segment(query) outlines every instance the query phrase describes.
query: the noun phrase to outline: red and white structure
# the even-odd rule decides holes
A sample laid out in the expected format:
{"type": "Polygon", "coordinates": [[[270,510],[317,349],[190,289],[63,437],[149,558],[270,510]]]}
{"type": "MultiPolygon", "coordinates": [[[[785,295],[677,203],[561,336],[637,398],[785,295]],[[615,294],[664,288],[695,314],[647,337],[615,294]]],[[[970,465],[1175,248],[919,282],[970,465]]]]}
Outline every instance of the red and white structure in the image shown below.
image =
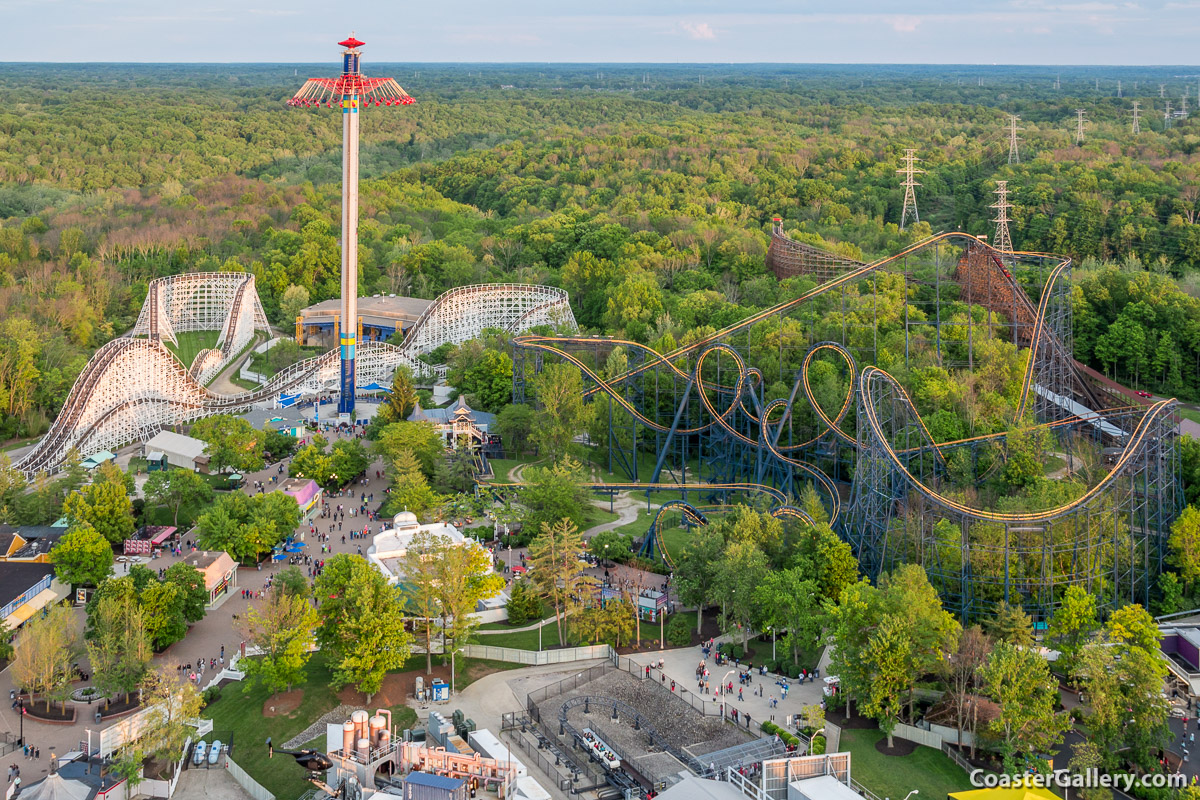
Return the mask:
{"type": "Polygon", "coordinates": [[[370,106],[408,105],[416,102],[392,78],[367,78],[360,71],[360,47],[366,44],[352,36],[338,44],[343,47],[343,74],[337,78],[310,78],[288,102],[291,106],[341,108],[343,119],[343,146],[341,252],[342,260],[341,289],[342,302],[339,337],[341,358],[339,413],[349,415],[355,408],[355,362],[358,331],[357,295],[358,290],[357,231],[358,224],[359,138],[359,111],[370,106]]]}

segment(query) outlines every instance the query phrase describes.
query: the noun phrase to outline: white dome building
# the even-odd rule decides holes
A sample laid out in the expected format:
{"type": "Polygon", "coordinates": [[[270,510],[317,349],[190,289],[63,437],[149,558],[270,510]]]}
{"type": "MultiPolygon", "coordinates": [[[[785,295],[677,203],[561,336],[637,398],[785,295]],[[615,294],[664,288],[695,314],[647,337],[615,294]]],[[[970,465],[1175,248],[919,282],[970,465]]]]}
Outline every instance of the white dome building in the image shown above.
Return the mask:
{"type": "MultiPolygon", "coordinates": [[[[375,564],[392,584],[404,584],[404,560],[413,540],[421,533],[428,533],[448,539],[455,546],[483,548],[477,541],[467,538],[455,527],[446,523],[421,524],[414,512],[402,511],[394,516],[392,525],[374,536],[372,545],[367,549],[366,556],[369,562],[375,564]]],[[[508,593],[503,591],[497,596],[481,602],[477,612],[483,622],[501,621],[507,618],[506,606],[508,601],[508,593]]]]}

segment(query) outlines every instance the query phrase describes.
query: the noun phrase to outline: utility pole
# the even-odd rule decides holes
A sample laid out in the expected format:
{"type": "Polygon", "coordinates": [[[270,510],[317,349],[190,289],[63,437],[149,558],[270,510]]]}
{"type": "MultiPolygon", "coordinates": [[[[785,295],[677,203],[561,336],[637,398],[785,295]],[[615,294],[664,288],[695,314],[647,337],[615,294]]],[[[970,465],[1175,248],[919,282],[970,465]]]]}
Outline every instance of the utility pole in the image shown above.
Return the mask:
{"type": "Polygon", "coordinates": [[[1017,134],[1020,129],[1017,127],[1017,123],[1021,118],[1017,115],[1009,115],[1009,150],[1008,163],[1011,165],[1020,161],[1018,143],[1019,139],[1017,134]]]}
{"type": "Polygon", "coordinates": [[[906,149],[903,160],[905,166],[895,172],[905,175],[903,185],[905,189],[904,201],[899,229],[903,231],[910,216],[913,222],[919,222],[919,216],[916,203],[914,188],[921,185],[913,178],[917,174],[923,174],[925,171],[914,166],[918,160],[915,155],[916,149],[906,149]]]}
{"type": "Polygon", "coordinates": [[[1077,145],[1081,145],[1084,143],[1085,109],[1077,109],[1076,143],[1077,145]]]}
{"type": "Polygon", "coordinates": [[[1008,211],[1012,207],[1008,200],[1007,180],[998,180],[995,192],[999,200],[990,207],[997,209],[997,217],[993,220],[996,224],[996,230],[992,245],[996,250],[1007,253],[1012,253],[1012,245],[1010,236],[1008,211]]]}
{"type": "Polygon", "coordinates": [[[1133,108],[1132,134],[1136,136],[1140,133],[1140,102],[1134,100],[1133,108]]]}

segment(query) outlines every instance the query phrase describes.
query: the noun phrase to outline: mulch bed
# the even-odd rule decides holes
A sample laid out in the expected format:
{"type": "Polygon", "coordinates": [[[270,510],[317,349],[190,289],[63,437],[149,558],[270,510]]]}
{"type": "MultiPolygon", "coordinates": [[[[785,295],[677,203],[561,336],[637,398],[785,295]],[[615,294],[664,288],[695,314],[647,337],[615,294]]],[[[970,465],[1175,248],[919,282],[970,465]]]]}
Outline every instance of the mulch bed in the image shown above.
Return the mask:
{"type": "Polygon", "coordinates": [[[88,713],[93,713],[98,709],[101,713],[103,719],[126,714],[139,708],[141,704],[138,700],[138,694],[134,691],[127,700],[123,697],[110,703],[106,706],[101,703],[97,703],[94,708],[87,709],[88,713]]]}
{"type": "Polygon", "coordinates": [[[302,689],[294,689],[289,691],[278,693],[267,698],[263,703],[262,714],[265,717],[287,716],[299,708],[303,700],[304,693],[302,689]]]}
{"type": "MultiPolygon", "coordinates": [[[[450,664],[439,664],[440,656],[435,655],[431,674],[427,673],[423,665],[419,669],[398,673],[390,673],[385,676],[380,689],[371,699],[371,708],[383,708],[404,705],[414,696],[416,678],[420,676],[427,691],[432,680],[439,679],[451,684],[450,664]]],[[[464,669],[460,663],[457,684],[460,688],[468,682],[476,680],[497,670],[485,664],[472,662],[464,669]]],[[[361,707],[366,706],[366,696],[348,685],[337,693],[338,700],[343,704],[361,707]]]]}
{"type": "Polygon", "coordinates": [[[897,736],[893,737],[893,747],[887,747],[887,737],[885,736],[875,743],[875,749],[880,753],[887,756],[907,756],[913,754],[919,745],[906,739],[901,738],[897,736]]]}
{"type": "Polygon", "coordinates": [[[25,706],[27,716],[43,721],[55,723],[73,723],[75,719],[75,709],[68,704],[65,714],[60,703],[52,702],[48,710],[43,702],[35,701],[25,706]]]}
{"type": "Polygon", "coordinates": [[[826,712],[826,719],[843,729],[859,729],[864,730],[878,728],[877,722],[875,719],[859,715],[847,718],[843,709],[828,708],[826,712]]]}

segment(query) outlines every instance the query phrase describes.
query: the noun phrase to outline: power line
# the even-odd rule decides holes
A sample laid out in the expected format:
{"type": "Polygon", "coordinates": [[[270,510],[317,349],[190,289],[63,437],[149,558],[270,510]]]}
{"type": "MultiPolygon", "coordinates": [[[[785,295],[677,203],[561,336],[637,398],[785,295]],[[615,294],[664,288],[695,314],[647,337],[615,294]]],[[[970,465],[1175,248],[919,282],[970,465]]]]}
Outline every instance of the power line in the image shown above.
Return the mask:
{"type": "Polygon", "coordinates": [[[1009,115],[1009,147],[1008,164],[1020,163],[1017,134],[1020,129],[1016,126],[1021,117],[1016,115],[1009,115]]]}
{"type": "Polygon", "coordinates": [[[917,174],[922,174],[926,171],[918,168],[914,165],[918,160],[915,155],[916,149],[906,149],[903,159],[904,167],[895,171],[904,175],[903,185],[905,189],[904,201],[899,229],[903,231],[910,216],[914,222],[920,222],[915,197],[915,187],[921,185],[913,178],[917,174]]]}

